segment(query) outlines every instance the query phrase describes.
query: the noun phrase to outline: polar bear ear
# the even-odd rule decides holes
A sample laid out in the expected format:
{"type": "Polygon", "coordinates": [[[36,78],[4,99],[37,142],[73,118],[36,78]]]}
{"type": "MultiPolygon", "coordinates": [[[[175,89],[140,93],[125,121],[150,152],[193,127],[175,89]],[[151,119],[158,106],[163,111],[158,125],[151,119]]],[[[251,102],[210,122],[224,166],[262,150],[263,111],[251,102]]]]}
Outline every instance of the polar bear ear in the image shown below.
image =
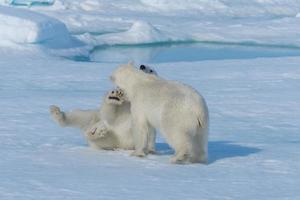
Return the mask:
{"type": "Polygon", "coordinates": [[[128,66],[134,67],[135,64],[134,61],[132,61],[132,60],[128,62],[128,66]]]}
{"type": "Polygon", "coordinates": [[[115,78],[112,74],[109,78],[112,82],[115,82],[115,78]]]}

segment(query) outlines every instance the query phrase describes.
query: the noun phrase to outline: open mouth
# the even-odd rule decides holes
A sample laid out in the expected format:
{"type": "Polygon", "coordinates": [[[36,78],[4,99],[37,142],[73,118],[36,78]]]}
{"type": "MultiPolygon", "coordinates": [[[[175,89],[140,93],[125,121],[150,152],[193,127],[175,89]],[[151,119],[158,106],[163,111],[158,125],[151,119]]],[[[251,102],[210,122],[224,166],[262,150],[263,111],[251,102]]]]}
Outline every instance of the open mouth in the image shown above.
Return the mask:
{"type": "Polygon", "coordinates": [[[109,99],[119,101],[121,100],[117,97],[111,96],[110,96],[109,95],[109,99]]]}

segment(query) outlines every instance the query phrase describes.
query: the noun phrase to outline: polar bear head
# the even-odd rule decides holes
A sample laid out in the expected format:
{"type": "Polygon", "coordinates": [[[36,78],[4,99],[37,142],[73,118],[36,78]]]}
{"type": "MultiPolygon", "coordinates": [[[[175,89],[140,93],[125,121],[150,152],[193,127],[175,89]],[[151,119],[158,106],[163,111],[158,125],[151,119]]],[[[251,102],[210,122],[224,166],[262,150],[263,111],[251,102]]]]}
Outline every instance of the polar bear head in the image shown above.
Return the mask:
{"type": "Polygon", "coordinates": [[[133,64],[132,63],[128,63],[120,66],[113,72],[110,78],[114,83],[117,86],[123,90],[127,93],[131,91],[128,90],[135,84],[143,82],[141,81],[149,80],[157,78],[157,74],[155,70],[147,66],[143,65],[140,66],[139,69],[135,68],[133,64]]]}
{"type": "Polygon", "coordinates": [[[150,74],[157,75],[157,72],[152,68],[146,65],[142,65],[144,64],[140,65],[139,69],[146,73],[150,74]]]}

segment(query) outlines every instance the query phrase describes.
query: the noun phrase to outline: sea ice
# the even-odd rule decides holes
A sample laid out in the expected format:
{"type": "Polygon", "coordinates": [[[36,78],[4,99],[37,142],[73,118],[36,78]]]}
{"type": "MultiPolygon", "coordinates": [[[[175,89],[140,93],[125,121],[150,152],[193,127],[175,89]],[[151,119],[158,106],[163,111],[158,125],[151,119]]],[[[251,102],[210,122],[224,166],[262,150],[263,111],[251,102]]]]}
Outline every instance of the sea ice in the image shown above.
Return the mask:
{"type": "Polygon", "coordinates": [[[38,5],[50,5],[54,4],[54,0],[7,0],[7,4],[8,3],[12,5],[23,5],[27,6],[38,5]]]}
{"type": "Polygon", "coordinates": [[[60,53],[66,55],[70,53],[76,51],[76,54],[86,54],[86,45],[72,36],[70,34],[64,23],[63,23],[56,19],[45,15],[40,13],[35,12],[21,8],[17,8],[0,6],[0,45],[10,46],[16,44],[22,45],[27,44],[39,44],[43,47],[47,47],[46,49],[53,52],[60,53]]]}

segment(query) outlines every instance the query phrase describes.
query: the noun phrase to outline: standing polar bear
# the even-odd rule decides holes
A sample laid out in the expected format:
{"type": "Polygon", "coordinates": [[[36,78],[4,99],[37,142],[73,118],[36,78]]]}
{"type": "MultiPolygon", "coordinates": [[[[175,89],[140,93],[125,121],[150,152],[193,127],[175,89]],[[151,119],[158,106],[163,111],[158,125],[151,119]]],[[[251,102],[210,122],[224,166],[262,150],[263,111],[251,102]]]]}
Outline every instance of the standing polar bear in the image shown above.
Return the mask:
{"type": "Polygon", "coordinates": [[[135,150],[133,155],[143,157],[148,153],[148,141],[155,129],[159,129],[166,140],[175,151],[175,155],[169,160],[173,163],[183,163],[188,162],[195,163],[197,162],[206,163],[208,156],[208,135],[209,117],[207,105],[203,97],[195,90],[189,86],[182,84],[178,82],[165,80],[157,76],[149,76],[137,69],[131,64],[119,66],[112,74],[111,79],[119,88],[125,91],[127,97],[131,104],[131,111],[133,127],[133,131],[135,142],[135,150]]]}
{"type": "MultiPolygon", "coordinates": [[[[125,149],[130,150],[134,149],[134,142],[132,133],[131,120],[130,103],[127,99],[123,91],[119,89],[115,89],[106,94],[99,109],[87,110],[76,109],[76,110],[68,112],[63,112],[59,107],[54,105],[50,106],[50,113],[54,121],[62,127],[72,127],[81,129],[86,137],[88,143],[92,148],[109,150],[118,149],[125,149]]],[[[148,76],[156,76],[157,74],[155,70],[145,65],[141,65],[139,70],[143,73],[148,74],[148,76]]],[[[155,133],[152,133],[152,137],[149,141],[148,147],[151,152],[155,153],[155,133]]]]}

